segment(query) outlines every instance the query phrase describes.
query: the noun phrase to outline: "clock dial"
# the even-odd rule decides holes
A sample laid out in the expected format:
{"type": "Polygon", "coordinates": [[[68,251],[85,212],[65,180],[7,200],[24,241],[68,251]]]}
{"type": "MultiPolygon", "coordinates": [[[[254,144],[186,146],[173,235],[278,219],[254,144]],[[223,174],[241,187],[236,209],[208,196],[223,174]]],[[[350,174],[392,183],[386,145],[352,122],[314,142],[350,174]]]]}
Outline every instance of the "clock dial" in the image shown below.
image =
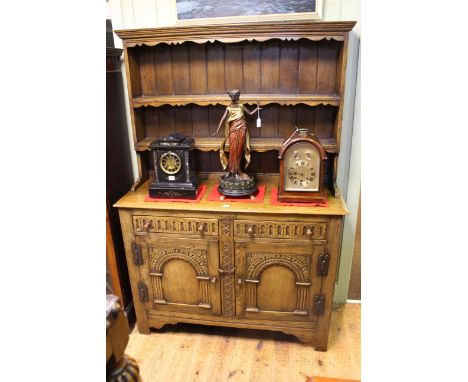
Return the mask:
{"type": "Polygon", "coordinates": [[[181,161],[180,157],[176,154],[172,152],[166,152],[161,156],[160,161],[160,166],[163,171],[168,174],[175,174],[180,170],[181,166],[181,161]]]}
{"type": "Polygon", "coordinates": [[[285,155],[284,168],[284,187],[285,191],[318,191],[319,189],[320,155],[316,148],[310,144],[303,141],[292,146],[285,155]]]}

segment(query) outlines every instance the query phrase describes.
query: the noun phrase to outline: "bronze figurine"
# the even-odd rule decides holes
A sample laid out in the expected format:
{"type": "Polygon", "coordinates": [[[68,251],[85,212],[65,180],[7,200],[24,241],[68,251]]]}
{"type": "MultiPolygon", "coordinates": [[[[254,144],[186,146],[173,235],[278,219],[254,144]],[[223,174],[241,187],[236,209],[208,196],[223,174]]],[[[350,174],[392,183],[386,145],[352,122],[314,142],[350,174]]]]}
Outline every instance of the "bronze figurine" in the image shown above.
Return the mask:
{"type": "Polygon", "coordinates": [[[251,115],[261,109],[258,105],[255,110],[251,111],[241,103],[239,103],[240,93],[239,89],[233,89],[227,93],[231,99],[231,103],[226,109],[219,123],[218,129],[213,135],[218,133],[225,120],[225,136],[220,149],[220,158],[223,169],[228,170],[226,174],[221,177],[218,189],[219,193],[226,196],[252,196],[257,190],[255,180],[241,170],[240,162],[243,153],[246,161],[245,168],[249,165],[251,158],[249,136],[244,113],[251,115]],[[226,140],[229,142],[229,158],[226,156],[225,149],[226,140]]]}

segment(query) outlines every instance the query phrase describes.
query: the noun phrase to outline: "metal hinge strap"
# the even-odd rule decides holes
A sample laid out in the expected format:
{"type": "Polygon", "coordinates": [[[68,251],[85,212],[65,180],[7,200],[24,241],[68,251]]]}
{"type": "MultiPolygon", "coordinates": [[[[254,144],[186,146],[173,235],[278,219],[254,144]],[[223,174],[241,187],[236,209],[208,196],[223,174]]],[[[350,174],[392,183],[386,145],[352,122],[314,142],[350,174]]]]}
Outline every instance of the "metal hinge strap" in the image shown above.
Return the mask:
{"type": "Polygon", "coordinates": [[[131,248],[133,256],[133,263],[138,266],[143,265],[143,258],[141,250],[141,246],[135,243],[132,243],[131,248]]]}
{"type": "Polygon", "coordinates": [[[144,283],[140,282],[137,284],[138,294],[139,300],[142,302],[148,302],[148,291],[147,287],[144,283]]]}
{"type": "Polygon", "coordinates": [[[314,304],[313,311],[314,315],[322,315],[324,314],[325,306],[325,296],[323,295],[315,295],[314,298],[314,304]]]}
{"type": "Polygon", "coordinates": [[[328,274],[329,264],[330,256],[327,254],[321,254],[320,256],[319,254],[317,265],[317,276],[327,276],[328,274]]]}

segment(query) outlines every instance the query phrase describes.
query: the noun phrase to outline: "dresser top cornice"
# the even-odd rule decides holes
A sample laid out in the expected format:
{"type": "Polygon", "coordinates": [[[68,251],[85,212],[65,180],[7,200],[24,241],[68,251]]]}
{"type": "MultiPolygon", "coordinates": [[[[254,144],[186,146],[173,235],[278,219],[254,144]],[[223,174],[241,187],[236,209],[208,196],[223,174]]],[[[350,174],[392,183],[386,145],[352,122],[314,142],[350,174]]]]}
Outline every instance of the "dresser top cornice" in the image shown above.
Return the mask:
{"type": "Polygon", "coordinates": [[[232,43],[247,40],[265,41],[270,39],[293,40],[304,38],[313,40],[332,39],[343,41],[345,33],[349,32],[355,25],[356,21],[332,21],[328,22],[314,21],[284,21],[280,22],[259,22],[232,24],[221,24],[178,26],[155,28],[115,30],[115,32],[125,43],[129,47],[141,45],[153,46],[161,43],[176,44],[189,41],[200,43],[219,41],[225,43],[232,43]]]}
{"type": "Polygon", "coordinates": [[[208,185],[205,194],[199,203],[169,202],[145,202],[144,200],[148,193],[148,181],[134,192],[129,192],[114,204],[114,207],[125,209],[152,210],[160,211],[165,210],[170,211],[205,212],[228,213],[269,214],[288,215],[347,215],[348,211],[342,198],[343,197],[335,198],[328,194],[328,207],[311,207],[270,205],[271,189],[277,186],[271,183],[264,183],[266,187],[265,195],[263,203],[220,202],[207,200],[209,193],[217,181],[203,181],[200,183],[208,185]]]}

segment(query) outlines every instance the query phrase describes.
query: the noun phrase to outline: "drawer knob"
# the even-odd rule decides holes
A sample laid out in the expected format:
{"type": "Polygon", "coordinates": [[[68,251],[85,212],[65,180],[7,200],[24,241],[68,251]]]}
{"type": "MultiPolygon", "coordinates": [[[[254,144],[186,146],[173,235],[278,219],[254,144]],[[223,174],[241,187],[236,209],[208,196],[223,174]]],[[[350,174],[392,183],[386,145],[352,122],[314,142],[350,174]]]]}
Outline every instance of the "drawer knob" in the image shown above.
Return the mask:
{"type": "Polygon", "coordinates": [[[145,231],[148,231],[151,226],[151,221],[148,221],[144,223],[143,228],[145,231]]]}
{"type": "Polygon", "coordinates": [[[216,277],[212,277],[211,279],[211,283],[214,283],[212,284],[216,283],[217,280],[216,277]]]}
{"type": "Polygon", "coordinates": [[[239,278],[238,280],[238,284],[242,284],[243,281],[242,278],[239,278]]]}
{"type": "Polygon", "coordinates": [[[200,234],[204,233],[204,228],[203,223],[200,223],[198,227],[198,230],[200,234]]]}
{"type": "Polygon", "coordinates": [[[253,233],[253,226],[248,226],[247,231],[248,234],[252,235],[253,233]]]}
{"type": "Polygon", "coordinates": [[[306,232],[306,236],[309,237],[313,236],[312,235],[312,230],[311,228],[307,228],[306,232]]]}

